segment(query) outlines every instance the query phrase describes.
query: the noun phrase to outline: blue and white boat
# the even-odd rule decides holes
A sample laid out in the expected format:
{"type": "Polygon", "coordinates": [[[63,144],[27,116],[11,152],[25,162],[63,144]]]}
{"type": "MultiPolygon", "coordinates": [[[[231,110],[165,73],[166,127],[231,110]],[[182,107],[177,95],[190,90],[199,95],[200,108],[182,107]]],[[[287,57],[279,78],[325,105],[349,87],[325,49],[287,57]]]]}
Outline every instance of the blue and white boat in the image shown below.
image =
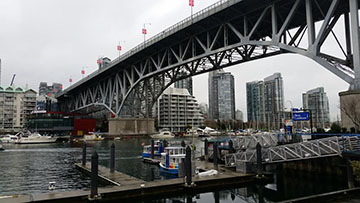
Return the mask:
{"type": "MultiPolygon", "coordinates": [[[[162,152],[164,151],[163,143],[160,141],[155,141],[154,146],[154,156],[160,157],[162,152]]],[[[151,158],[151,145],[147,145],[143,147],[142,158],[151,158]]]]}
{"type": "Polygon", "coordinates": [[[163,153],[161,153],[162,159],[160,163],[159,162],[161,172],[162,172],[174,175],[178,175],[179,165],[180,164],[182,159],[185,158],[185,147],[166,147],[163,153]]]}

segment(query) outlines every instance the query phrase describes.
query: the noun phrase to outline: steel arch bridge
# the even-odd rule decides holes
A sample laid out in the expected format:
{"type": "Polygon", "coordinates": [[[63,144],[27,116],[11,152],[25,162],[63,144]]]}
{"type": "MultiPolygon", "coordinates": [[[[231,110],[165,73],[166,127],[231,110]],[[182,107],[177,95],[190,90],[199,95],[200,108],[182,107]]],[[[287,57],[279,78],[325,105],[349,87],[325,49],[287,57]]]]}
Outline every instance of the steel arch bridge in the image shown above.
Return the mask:
{"type": "Polygon", "coordinates": [[[149,116],[152,106],[163,91],[173,83],[184,78],[259,59],[286,53],[294,53],[310,58],[349,84],[351,89],[360,89],[360,56],[358,10],[359,6],[359,0],[223,0],[172,26],[114,60],[107,67],[98,70],[65,90],[57,96],[62,111],[75,111],[83,109],[94,111],[105,108],[117,116],[149,116]],[[323,47],[325,40],[333,38],[343,54],[339,56],[324,52],[323,47]],[[333,28],[340,19],[344,21],[341,25],[345,35],[345,43],[341,43],[333,28]]]}

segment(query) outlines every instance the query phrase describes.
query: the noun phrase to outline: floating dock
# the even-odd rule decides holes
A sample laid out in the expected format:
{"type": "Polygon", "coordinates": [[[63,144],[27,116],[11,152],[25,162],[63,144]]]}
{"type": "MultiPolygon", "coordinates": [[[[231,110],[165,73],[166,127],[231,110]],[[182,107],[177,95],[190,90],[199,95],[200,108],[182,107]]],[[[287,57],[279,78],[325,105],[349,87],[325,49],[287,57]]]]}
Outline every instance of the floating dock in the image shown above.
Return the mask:
{"type": "MultiPolygon", "coordinates": [[[[101,196],[101,202],[120,200],[131,200],[135,199],[139,200],[154,197],[177,196],[181,194],[210,191],[216,189],[223,189],[227,187],[242,186],[268,180],[270,181],[270,178],[261,179],[257,178],[255,174],[244,174],[232,171],[222,167],[219,164],[219,174],[215,176],[204,177],[200,178],[196,175],[192,177],[192,186],[185,186],[185,178],[178,178],[166,180],[159,180],[148,182],[139,179],[117,171],[111,173],[109,168],[102,166],[98,166],[98,180],[111,184],[111,186],[98,188],[98,191],[101,196]]],[[[55,192],[40,194],[16,196],[0,199],[0,203],[4,202],[9,203],[27,202],[31,201],[36,202],[88,202],[89,190],[77,190],[79,191],[55,192]]],[[[197,161],[196,166],[204,170],[214,169],[213,164],[203,161],[197,161]]],[[[76,164],[76,167],[81,171],[87,174],[91,173],[90,162],[84,166],[81,164],[76,164]]]]}

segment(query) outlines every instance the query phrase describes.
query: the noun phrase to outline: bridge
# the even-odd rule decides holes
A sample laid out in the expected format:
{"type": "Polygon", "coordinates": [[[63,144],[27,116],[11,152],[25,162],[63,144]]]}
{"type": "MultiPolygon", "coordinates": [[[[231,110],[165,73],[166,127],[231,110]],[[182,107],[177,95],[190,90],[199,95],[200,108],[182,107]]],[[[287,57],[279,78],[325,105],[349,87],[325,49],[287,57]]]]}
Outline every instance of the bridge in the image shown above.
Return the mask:
{"type": "Polygon", "coordinates": [[[106,109],[117,117],[131,116],[136,117],[142,116],[147,117],[151,116],[151,110],[153,105],[162,92],[173,83],[184,78],[251,61],[286,53],[300,54],[313,60],[349,84],[351,89],[360,90],[360,50],[359,39],[358,0],[222,0],[172,26],[153,37],[112,61],[109,65],[92,73],[88,76],[69,87],[57,96],[61,111],[77,111],[85,109],[89,112],[93,112],[106,109]],[[343,55],[339,56],[324,52],[322,48],[325,41],[330,37],[334,37],[343,55]],[[343,29],[345,33],[345,45],[341,44],[333,29],[339,20],[344,18],[343,29]],[[319,29],[315,29],[315,23],[319,24],[319,29]]]}
{"type": "MultiPolygon", "coordinates": [[[[342,156],[342,152],[349,152],[360,151],[360,136],[344,136],[340,137],[334,136],[333,137],[325,138],[303,142],[276,146],[265,148],[261,150],[261,158],[263,164],[270,164],[279,163],[302,160],[335,156],[342,156]]],[[[248,149],[248,150],[226,155],[225,158],[225,165],[228,167],[236,167],[238,163],[256,163],[257,159],[257,153],[256,149],[248,149]]]]}

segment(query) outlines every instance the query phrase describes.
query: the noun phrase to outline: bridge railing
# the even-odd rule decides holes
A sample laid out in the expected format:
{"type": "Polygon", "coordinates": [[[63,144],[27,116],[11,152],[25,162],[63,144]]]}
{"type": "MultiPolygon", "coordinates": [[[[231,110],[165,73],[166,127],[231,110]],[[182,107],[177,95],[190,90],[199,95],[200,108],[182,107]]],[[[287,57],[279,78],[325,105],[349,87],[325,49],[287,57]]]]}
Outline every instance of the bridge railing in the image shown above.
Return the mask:
{"type": "MultiPolygon", "coordinates": [[[[79,85],[85,81],[104,71],[134,54],[139,52],[145,48],[169,36],[186,27],[207,17],[233,5],[243,0],[221,0],[209,6],[204,9],[197,12],[190,16],[171,26],[142,43],[131,49],[115,59],[107,66],[103,69],[95,71],[79,81],[75,83],[67,89],[68,91],[79,85]]],[[[63,91],[59,96],[66,94],[63,91]]]]}

